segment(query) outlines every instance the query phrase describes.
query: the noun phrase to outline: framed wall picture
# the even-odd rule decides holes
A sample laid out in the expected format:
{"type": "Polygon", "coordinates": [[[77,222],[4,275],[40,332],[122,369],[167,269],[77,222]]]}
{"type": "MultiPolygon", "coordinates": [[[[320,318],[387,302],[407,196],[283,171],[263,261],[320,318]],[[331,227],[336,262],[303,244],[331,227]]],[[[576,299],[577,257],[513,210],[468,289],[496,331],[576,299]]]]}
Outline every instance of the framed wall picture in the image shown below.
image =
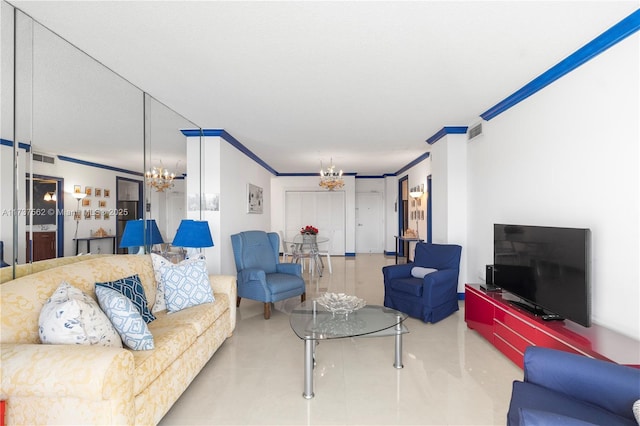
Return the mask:
{"type": "Polygon", "coordinates": [[[263,202],[264,204],[263,195],[263,189],[260,187],[249,183],[247,186],[247,212],[255,214],[263,214],[263,202]]]}
{"type": "Polygon", "coordinates": [[[102,190],[99,188],[95,188],[94,193],[95,197],[101,197],[102,195],[102,190]]]}
{"type": "Polygon", "coordinates": [[[102,208],[106,208],[106,206],[107,202],[104,200],[99,200],[99,207],[102,208]]]}
{"type": "Polygon", "coordinates": [[[81,202],[82,202],[82,206],[85,207],[90,206],[91,202],[91,200],[87,198],[83,198],[81,202]]]}
{"type": "Polygon", "coordinates": [[[84,219],[86,220],[90,220],[91,218],[91,210],[84,210],[84,219]]]}
{"type": "Polygon", "coordinates": [[[94,215],[96,220],[97,220],[101,219],[102,215],[100,210],[95,210],[94,215]]]}
{"type": "Polygon", "coordinates": [[[80,193],[82,192],[81,187],[81,185],[74,185],[74,193],[80,193]]]}
{"type": "Polygon", "coordinates": [[[110,212],[109,210],[105,210],[103,214],[103,218],[104,220],[108,220],[110,217],[110,212]]]}
{"type": "Polygon", "coordinates": [[[110,196],[110,190],[108,189],[104,189],[104,196],[105,198],[109,198],[110,196]]]}
{"type": "Polygon", "coordinates": [[[86,186],[85,189],[85,193],[87,196],[91,196],[92,194],[92,187],[86,186]]]}

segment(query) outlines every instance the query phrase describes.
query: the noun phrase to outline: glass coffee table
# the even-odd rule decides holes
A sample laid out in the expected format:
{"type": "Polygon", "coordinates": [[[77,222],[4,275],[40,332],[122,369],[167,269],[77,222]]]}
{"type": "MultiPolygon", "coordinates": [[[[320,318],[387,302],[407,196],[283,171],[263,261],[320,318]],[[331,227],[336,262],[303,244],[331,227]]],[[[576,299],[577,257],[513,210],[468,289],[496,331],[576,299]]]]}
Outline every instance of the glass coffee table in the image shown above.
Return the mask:
{"type": "Polygon", "coordinates": [[[297,336],[304,341],[304,385],[303,398],[310,399],[314,397],[313,386],[313,373],[315,354],[315,345],[321,340],[355,337],[372,337],[395,336],[395,353],[394,368],[403,368],[402,359],[402,335],[409,331],[403,323],[408,316],[401,312],[381,306],[369,305],[348,314],[334,314],[322,307],[314,301],[306,301],[295,307],[290,316],[290,325],[297,336]]]}

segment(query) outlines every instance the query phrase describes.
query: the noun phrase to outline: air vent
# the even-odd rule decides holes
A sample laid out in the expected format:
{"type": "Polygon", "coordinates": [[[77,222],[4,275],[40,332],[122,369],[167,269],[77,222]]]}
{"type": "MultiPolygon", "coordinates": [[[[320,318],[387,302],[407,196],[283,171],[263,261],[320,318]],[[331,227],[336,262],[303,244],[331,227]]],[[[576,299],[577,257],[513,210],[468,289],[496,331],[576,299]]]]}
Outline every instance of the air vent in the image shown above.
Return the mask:
{"type": "Polygon", "coordinates": [[[34,152],[32,157],[34,162],[35,161],[50,164],[55,164],[55,157],[47,155],[34,152]]]}
{"type": "Polygon", "coordinates": [[[482,129],[482,122],[481,122],[469,127],[468,132],[468,140],[471,140],[480,136],[483,134],[482,129]]]}

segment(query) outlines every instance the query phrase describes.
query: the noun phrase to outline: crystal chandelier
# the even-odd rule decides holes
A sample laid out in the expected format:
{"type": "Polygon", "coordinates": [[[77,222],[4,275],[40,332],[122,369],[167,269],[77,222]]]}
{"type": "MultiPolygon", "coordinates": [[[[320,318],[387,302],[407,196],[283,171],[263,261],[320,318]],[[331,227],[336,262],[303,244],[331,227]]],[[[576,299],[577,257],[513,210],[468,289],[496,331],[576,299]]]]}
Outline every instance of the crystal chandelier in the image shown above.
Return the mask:
{"type": "Polygon", "coordinates": [[[161,167],[153,167],[151,171],[147,171],[145,174],[145,178],[147,185],[151,186],[158,192],[162,192],[166,189],[170,189],[174,186],[173,181],[175,177],[175,173],[169,173],[169,171],[160,166],[161,167]]]}
{"type": "Polygon", "coordinates": [[[344,185],[344,181],[342,177],[343,171],[336,172],[331,158],[331,165],[325,170],[321,168],[320,173],[320,179],[319,186],[324,188],[330,191],[337,189],[341,189],[344,185]]]}

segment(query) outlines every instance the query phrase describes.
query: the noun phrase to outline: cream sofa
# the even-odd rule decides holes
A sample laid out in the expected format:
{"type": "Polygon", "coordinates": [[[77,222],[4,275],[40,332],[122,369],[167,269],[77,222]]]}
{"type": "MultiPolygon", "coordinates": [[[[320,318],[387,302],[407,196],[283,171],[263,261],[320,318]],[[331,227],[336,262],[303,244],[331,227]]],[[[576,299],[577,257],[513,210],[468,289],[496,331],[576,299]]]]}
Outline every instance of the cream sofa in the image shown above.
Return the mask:
{"type": "Polygon", "coordinates": [[[156,283],[150,255],[111,255],[57,267],[9,281],[0,286],[0,309],[1,327],[0,340],[2,381],[0,391],[0,399],[6,400],[6,425],[62,424],[157,424],[225,340],[232,335],[235,325],[236,278],[232,276],[209,276],[216,302],[191,307],[175,313],[155,312],[156,320],[148,324],[155,341],[155,350],[138,351],[100,346],[60,345],[44,345],[39,342],[38,321],[41,308],[63,280],[95,298],[94,283],[109,281],[136,274],[140,277],[150,309],[155,301],[156,283]]]}

